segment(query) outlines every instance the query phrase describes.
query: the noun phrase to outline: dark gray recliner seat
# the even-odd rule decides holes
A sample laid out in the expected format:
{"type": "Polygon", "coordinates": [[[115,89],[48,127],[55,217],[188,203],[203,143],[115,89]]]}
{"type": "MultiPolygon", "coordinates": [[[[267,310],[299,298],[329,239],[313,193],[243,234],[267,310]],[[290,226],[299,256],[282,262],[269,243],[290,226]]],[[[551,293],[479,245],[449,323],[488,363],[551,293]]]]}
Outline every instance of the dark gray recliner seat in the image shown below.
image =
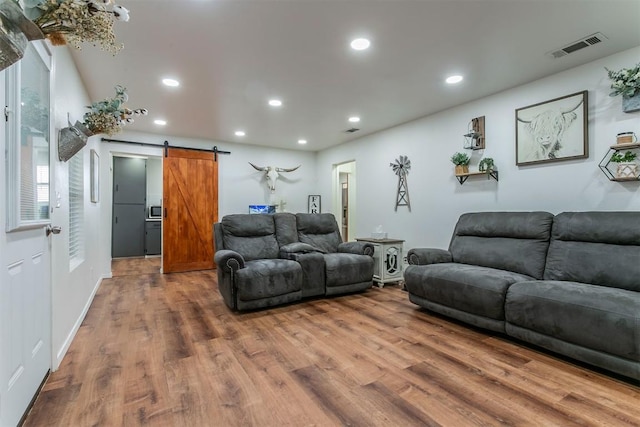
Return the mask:
{"type": "Polygon", "coordinates": [[[484,212],[463,214],[458,220],[448,250],[425,248],[411,249],[408,253],[409,266],[405,269],[404,277],[410,301],[431,310],[489,330],[505,332],[505,319],[504,304],[508,289],[513,283],[543,278],[546,253],[548,248],[553,215],[546,212],[484,212]]]}
{"type": "Polygon", "coordinates": [[[296,301],[308,297],[342,294],[360,291],[370,288],[373,284],[374,248],[370,243],[360,242],[342,243],[335,218],[330,214],[304,214],[278,213],[271,215],[234,214],[225,216],[220,223],[214,224],[215,260],[218,267],[218,286],[226,305],[234,310],[248,310],[268,307],[296,301]]]}
{"type": "Polygon", "coordinates": [[[314,214],[299,213],[295,215],[298,242],[308,245],[321,251],[324,265],[325,295],[334,295],[361,291],[370,288],[373,284],[373,272],[374,268],[373,251],[373,246],[365,242],[342,242],[338,225],[333,214],[328,213],[314,214]]]}
{"type": "Polygon", "coordinates": [[[554,221],[543,281],[516,283],[509,288],[506,301],[506,331],[509,335],[588,363],[640,380],[640,225],[640,212],[567,212],[556,215],[554,221]]]}
{"type": "Polygon", "coordinates": [[[640,252],[640,212],[567,212],[556,215],[550,228],[550,213],[487,212],[461,215],[448,251],[433,249],[411,249],[408,254],[410,266],[405,270],[405,278],[410,300],[421,306],[478,326],[502,332],[519,339],[640,381],[640,252]]]}
{"type": "Polygon", "coordinates": [[[271,215],[234,214],[225,216],[220,223],[214,224],[215,253],[214,260],[217,264],[218,286],[226,305],[235,310],[252,310],[296,301],[302,298],[302,283],[303,277],[301,265],[295,261],[279,258],[279,250],[274,221],[271,215]]]}

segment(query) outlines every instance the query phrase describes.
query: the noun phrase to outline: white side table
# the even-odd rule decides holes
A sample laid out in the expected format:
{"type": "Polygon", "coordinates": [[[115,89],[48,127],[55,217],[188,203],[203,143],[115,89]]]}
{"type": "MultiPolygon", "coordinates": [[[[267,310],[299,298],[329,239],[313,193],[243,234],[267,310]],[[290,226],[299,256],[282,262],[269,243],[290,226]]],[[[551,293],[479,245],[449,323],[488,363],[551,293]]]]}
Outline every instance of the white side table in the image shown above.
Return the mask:
{"type": "Polygon", "coordinates": [[[354,240],[371,243],[374,247],[374,273],[373,280],[378,283],[378,287],[382,288],[385,283],[396,282],[401,282],[403,279],[403,244],[404,240],[392,239],[357,238],[354,240]]]}

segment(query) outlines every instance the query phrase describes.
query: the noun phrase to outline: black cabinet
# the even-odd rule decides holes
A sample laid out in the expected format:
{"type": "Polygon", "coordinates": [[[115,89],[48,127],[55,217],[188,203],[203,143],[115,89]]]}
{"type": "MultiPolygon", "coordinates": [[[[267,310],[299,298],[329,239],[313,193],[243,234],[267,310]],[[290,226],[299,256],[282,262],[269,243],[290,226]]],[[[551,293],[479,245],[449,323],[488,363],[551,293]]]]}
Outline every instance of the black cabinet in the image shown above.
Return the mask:
{"type": "Polygon", "coordinates": [[[162,221],[157,221],[147,220],[145,224],[145,255],[157,255],[161,254],[162,225],[162,221]]]}
{"type": "Polygon", "coordinates": [[[113,204],[141,204],[146,205],[146,159],[138,158],[114,157],[113,182],[113,204]]]}
{"type": "Polygon", "coordinates": [[[114,157],[113,170],[113,209],[112,232],[112,258],[129,257],[145,255],[145,228],[146,206],[146,159],[138,158],[114,157]]]}
{"type": "Polygon", "coordinates": [[[114,220],[113,218],[112,237],[113,242],[112,251],[113,258],[120,257],[144,256],[145,210],[144,205],[128,204],[118,204],[113,207],[114,220]]]}

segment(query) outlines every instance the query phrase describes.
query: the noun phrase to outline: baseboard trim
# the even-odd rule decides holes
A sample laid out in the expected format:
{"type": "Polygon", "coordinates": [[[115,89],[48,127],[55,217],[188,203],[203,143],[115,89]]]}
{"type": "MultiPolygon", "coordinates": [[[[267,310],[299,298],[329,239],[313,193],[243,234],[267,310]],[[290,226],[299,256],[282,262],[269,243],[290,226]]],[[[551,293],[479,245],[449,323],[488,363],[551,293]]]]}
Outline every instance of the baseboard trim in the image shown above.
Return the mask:
{"type": "Polygon", "coordinates": [[[81,313],[60,349],[57,353],[52,365],[52,372],[56,371],[60,365],[80,327],[85,318],[97,292],[101,285],[102,281],[110,276],[110,275],[101,276],[97,281],[81,313]]]}

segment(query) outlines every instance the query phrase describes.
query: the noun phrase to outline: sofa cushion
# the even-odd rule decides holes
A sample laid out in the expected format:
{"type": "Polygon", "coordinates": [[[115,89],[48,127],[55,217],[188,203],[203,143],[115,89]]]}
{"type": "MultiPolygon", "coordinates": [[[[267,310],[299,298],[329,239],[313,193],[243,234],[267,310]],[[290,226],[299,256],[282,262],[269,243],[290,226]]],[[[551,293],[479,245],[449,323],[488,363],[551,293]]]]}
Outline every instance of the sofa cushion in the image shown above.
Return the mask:
{"type": "Polygon", "coordinates": [[[332,214],[328,213],[320,214],[308,214],[300,213],[296,214],[297,224],[298,238],[300,242],[306,243],[323,250],[326,252],[337,252],[338,246],[342,241],[335,218],[332,214]]]}
{"type": "Polygon", "coordinates": [[[625,290],[572,282],[554,281],[536,281],[515,283],[508,289],[505,309],[507,322],[517,326],[581,346],[611,354],[630,360],[640,361],[640,293],[625,290]]]}
{"type": "Polygon", "coordinates": [[[238,252],[244,257],[246,261],[261,259],[267,259],[278,258],[279,248],[275,235],[275,227],[272,215],[266,215],[235,214],[231,215],[226,215],[221,221],[223,233],[224,248],[238,252]]]}
{"type": "Polygon", "coordinates": [[[326,281],[326,288],[347,285],[365,282],[372,282],[374,263],[372,256],[346,253],[332,253],[323,255],[325,263],[326,281]]]}
{"type": "Polygon", "coordinates": [[[504,303],[508,287],[516,282],[532,280],[532,277],[520,274],[492,268],[452,263],[441,263],[423,266],[411,265],[406,268],[404,275],[406,287],[409,293],[438,304],[454,308],[458,310],[497,320],[504,320],[504,303]]]}
{"type": "Polygon", "coordinates": [[[454,262],[500,269],[514,272],[541,279],[543,275],[553,219],[553,215],[546,212],[481,212],[463,214],[456,225],[449,249],[454,262]]]}
{"type": "Polygon", "coordinates": [[[296,217],[293,213],[281,212],[273,215],[275,227],[276,238],[280,246],[284,246],[290,244],[298,242],[298,236],[296,222],[296,217]]]}
{"type": "Polygon", "coordinates": [[[567,212],[556,215],[552,230],[552,237],[547,259],[544,278],[548,280],[575,281],[636,291],[640,291],[640,233],[640,212],[567,212]]]}
{"type": "Polygon", "coordinates": [[[236,274],[237,296],[239,300],[246,301],[269,298],[294,292],[301,290],[302,278],[302,268],[297,262],[289,260],[277,259],[261,259],[247,262],[245,268],[238,270],[236,274]]]}

